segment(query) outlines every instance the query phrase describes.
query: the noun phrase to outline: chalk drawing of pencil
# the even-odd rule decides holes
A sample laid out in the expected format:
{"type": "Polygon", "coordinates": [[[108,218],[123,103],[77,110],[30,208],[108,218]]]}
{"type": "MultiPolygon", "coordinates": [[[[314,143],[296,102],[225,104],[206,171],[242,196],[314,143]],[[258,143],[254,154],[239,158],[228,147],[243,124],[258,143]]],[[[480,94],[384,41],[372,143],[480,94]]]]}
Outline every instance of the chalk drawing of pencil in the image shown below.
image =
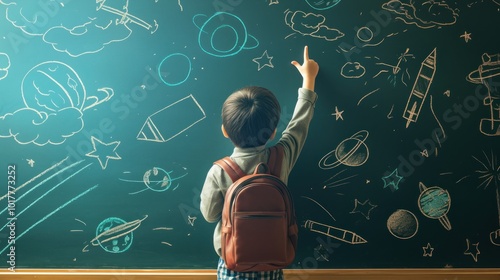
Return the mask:
{"type": "Polygon", "coordinates": [[[203,109],[192,95],[189,95],[169,105],[149,116],[137,136],[137,140],[141,140],[157,142],[166,142],[179,135],[187,130],[197,123],[203,120],[206,116],[203,109]]]}
{"type": "Polygon", "coordinates": [[[406,128],[408,128],[411,122],[416,122],[420,113],[423,104],[429,91],[431,85],[433,81],[436,70],[436,49],[434,49],[426,58],[422,63],[418,74],[404,111],[403,116],[407,121],[406,128]]]}
{"type": "Polygon", "coordinates": [[[351,231],[339,228],[316,222],[317,221],[307,220],[305,223],[305,228],[310,230],[310,231],[319,233],[350,244],[361,244],[368,242],[363,238],[357,234],[351,231]]]}

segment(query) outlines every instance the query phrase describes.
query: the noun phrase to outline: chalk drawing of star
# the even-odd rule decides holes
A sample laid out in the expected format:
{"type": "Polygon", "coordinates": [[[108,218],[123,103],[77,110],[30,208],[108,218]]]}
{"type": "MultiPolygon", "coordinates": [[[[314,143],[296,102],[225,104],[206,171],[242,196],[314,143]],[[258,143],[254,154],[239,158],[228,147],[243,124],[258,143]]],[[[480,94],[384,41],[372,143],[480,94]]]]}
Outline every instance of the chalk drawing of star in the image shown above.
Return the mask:
{"type": "Polygon", "coordinates": [[[35,161],[32,159],[27,159],[28,164],[32,167],[34,167],[35,161]]]}
{"type": "Polygon", "coordinates": [[[121,141],[116,141],[109,143],[105,143],[98,139],[93,136],[92,135],[91,139],[93,147],[93,151],[86,154],[86,156],[91,157],[97,158],[103,170],[106,169],[109,159],[119,160],[122,158],[115,152],[121,141]]]}
{"type": "Polygon", "coordinates": [[[335,109],[335,113],[332,113],[332,115],[335,115],[336,120],[340,120],[338,119],[344,120],[342,115],[344,111],[339,111],[336,105],[335,109]]]}
{"type": "Polygon", "coordinates": [[[426,149],[421,152],[420,153],[422,156],[428,158],[429,156],[429,154],[427,150],[426,149]]]}
{"type": "Polygon", "coordinates": [[[403,177],[399,175],[398,174],[397,167],[391,174],[382,178],[382,179],[384,182],[384,188],[391,186],[394,190],[398,190],[399,188],[399,186],[398,186],[403,177]]]}
{"type": "Polygon", "coordinates": [[[475,262],[477,262],[478,258],[478,256],[480,253],[478,246],[479,246],[479,242],[471,244],[470,242],[469,239],[466,239],[467,244],[467,248],[465,252],[464,251],[464,255],[471,255],[475,262]],[[471,248],[471,245],[472,245],[473,248],[471,248]]]}
{"type": "Polygon", "coordinates": [[[432,257],[432,255],[434,248],[431,247],[430,243],[428,243],[427,246],[423,247],[422,247],[424,252],[423,255],[424,257],[428,256],[426,257],[432,257]]]}
{"type": "Polygon", "coordinates": [[[277,0],[270,0],[270,1],[269,5],[278,4],[279,4],[279,1],[277,0]]]}
{"type": "Polygon", "coordinates": [[[471,40],[472,40],[471,35],[471,33],[467,33],[466,30],[463,35],[460,36],[460,38],[464,38],[465,42],[468,43],[470,39],[471,40]]]}
{"type": "Polygon", "coordinates": [[[361,213],[368,221],[370,218],[370,213],[377,205],[372,204],[368,199],[363,202],[359,202],[358,199],[355,199],[355,204],[354,209],[349,213],[361,213]]]}
{"type": "Polygon", "coordinates": [[[194,222],[197,218],[195,215],[194,217],[188,216],[188,223],[192,226],[194,226],[194,222]]]}
{"type": "Polygon", "coordinates": [[[274,68],[274,66],[271,61],[273,57],[268,55],[268,54],[267,50],[265,50],[261,57],[255,58],[252,61],[258,64],[258,71],[260,71],[263,67],[267,66],[271,68],[274,68]],[[265,55],[265,59],[264,57],[265,55]]]}

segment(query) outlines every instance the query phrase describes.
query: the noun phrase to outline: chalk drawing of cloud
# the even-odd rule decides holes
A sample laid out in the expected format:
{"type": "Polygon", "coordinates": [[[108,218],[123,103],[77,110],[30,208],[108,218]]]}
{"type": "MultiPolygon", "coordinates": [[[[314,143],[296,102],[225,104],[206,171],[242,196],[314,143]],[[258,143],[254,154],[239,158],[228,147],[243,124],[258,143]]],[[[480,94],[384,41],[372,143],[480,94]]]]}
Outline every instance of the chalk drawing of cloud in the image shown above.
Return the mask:
{"type": "Polygon", "coordinates": [[[295,32],[287,36],[288,37],[297,33],[307,36],[310,36],[327,40],[328,41],[333,41],[338,39],[344,36],[342,32],[337,29],[325,25],[326,18],[323,15],[310,13],[306,13],[302,11],[297,11],[293,12],[288,10],[285,13],[285,23],[295,32]]]}
{"type": "Polygon", "coordinates": [[[119,42],[125,40],[132,34],[132,30],[127,25],[121,24],[115,24],[115,21],[111,20],[102,21],[102,25],[97,18],[81,25],[76,26],[72,28],[68,28],[63,26],[56,26],[49,29],[43,36],[43,40],[47,43],[51,44],[54,49],[60,52],[64,52],[73,57],[77,57],[86,54],[100,52],[105,46],[115,42],[119,42]]]}
{"type": "Polygon", "coordinates": [[[4,79],[8,74],[8,71],[10,67],[10,59],[8,55],[4,53],[0,53],[0,80],[4,79]]]}
{"type": "Polygon", "coordinates": [[[409,25],[415,25],[420,28],[424,28],[424,29],[442,26],[452,25],[456,23],[458,17],[458,13],[443,1],[441,2],[437,2],[433,0],[425,1],[401,0],[392,0],[383,4],[382,8],[394,13],[398,15],[397,19],[401,20],[409,25]]]}
{"type": "Polygon", "coordinates": [[[64,142],[66,138],[70,137],[78,132],[82,129],[84,124],[81,111],[75,108],[70,107],[62,110],[55,114],[49,114],[29,108],[23,108],[0,117],[0,138],[12,137],[20,144],[28,144],[32,143],[41,146],[48,144],[58,145],[64,142]]]}
{"type": "Polygon", "coordinates": [[[84,15],[95,14],[95,4],[90,1],[47,0],[42,1],[24,0],[0,0],[0,6],[5,6],[5,17],[14,27],[18,28],[24,33],[33,36],[41,36],[50,28],[56,25],[74,25],[85,21],[84,15]],[[67,13],[73,11],[71,15],[67,13]]]}
{"type": "Polygon", "coordinates": [[[346,78],[358,78],[362,77],[365,73],[366,72],[365,67],[364,67],[358,62],[348,62],[342,67],[341,71],[341,75],[346,78]]]}
{"type": "Polygon", "coordinates": [[[344,34],[338,30],[334,28],[332,28],[322,25],[317,30],[310,34],[310,36],[327,40],[328,41],[334,41],[344,36],[344,34]]]}

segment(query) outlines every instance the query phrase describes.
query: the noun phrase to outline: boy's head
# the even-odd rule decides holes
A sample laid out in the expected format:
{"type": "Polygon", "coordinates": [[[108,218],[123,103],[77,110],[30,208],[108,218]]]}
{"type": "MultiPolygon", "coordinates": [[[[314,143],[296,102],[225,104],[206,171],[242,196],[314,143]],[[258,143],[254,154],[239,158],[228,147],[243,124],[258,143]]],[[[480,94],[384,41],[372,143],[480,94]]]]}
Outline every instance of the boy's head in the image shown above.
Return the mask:
{"type": "Polygon", "coordinates": [[[229,96],[224,103],[222,109],[222,129],[224,136],[230,139],[236,147],[244,148],[260,146],[265,144],[274,137],[281,113],[281,109],[278,101],[272,92],[267,89],[260,87],[253,86],[240,89],[229,96]]]}

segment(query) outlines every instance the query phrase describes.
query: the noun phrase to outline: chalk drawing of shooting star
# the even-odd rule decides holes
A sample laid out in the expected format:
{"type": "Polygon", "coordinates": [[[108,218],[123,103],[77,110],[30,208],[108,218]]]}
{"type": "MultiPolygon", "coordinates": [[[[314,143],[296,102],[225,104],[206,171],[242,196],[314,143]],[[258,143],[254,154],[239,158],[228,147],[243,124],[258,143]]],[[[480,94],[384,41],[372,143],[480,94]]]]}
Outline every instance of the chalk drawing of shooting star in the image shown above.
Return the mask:
{"type": "MultiPolygon", "coordinates": [[[[66,207],[98,187],[98,184],[88,188],[68,200],[63,200],[63,204],[58,204],[56,193],[50,201],[45,198],[53,192],[57,192],[60,187],[64,187],[65,183],[90,167],[93,163],[87,164],[83,166],[84,160],[73,163],[69,162],[69,157],[66,158],[51,166],[29,180],[19,186],[13,191],[16,195],[16,203],[23,201],[24,208],[18,210],[12,218],[16,220],[26,213],[37,221],[32,224],[23,224],[23,226],[17,228],[16,237],[16,242],[28,234],[29,236],[30,231],[66,207]],[[46,213],[47,209],[51,209],[54,206],[54,210],[46,213]],[[58,179],[61,176],[65,176],[62,180],[58,179]]],[[[70,188],[66,187],[62,192],[69,193],[75,189],[74,183],[70,188]]],[[[0,228],[0,235],[3,235],[4,230],[9,230],[7,223],[0,228]]],[[[8,242],[3,249],[0,246],[0,253],[4,252],[12,245],[8,242]]],[[[0,213],[0,215],[8,214],[7,205],[0,213]]],[[[3,195],[0,200],[5,199],[8,195],[3,195]]]]}
{"type": "Polygon", "coordinates": [[[403,114],[403,118],[407,120],[406,127],[407,129],[411,122],[417,122],[420,113],[424,102],[427,96],[431,85],[433,81],[436,70],[436,49],[434,49],[423,61],[412,90],[408,99],[408,101],[403,114]]]}

